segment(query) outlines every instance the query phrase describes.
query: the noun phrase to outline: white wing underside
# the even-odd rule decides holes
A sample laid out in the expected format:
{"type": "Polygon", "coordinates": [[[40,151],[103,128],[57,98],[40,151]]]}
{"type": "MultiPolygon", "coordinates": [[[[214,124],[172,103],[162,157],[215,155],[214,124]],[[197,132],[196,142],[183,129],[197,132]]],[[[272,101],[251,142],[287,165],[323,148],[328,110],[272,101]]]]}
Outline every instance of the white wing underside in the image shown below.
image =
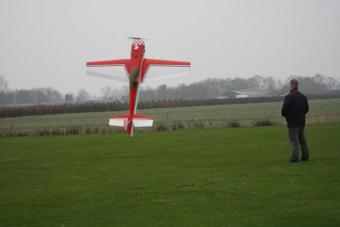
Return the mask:
{"type": "MultiPolygon", "coordinates": [[[[152,127],[153,123],[153,119],[141,119],[135,118],[131,120],[133,121],[132,122],[134,127],[152,127]]],[[[128,122],[128,118],[111,118],[109,121],[109,125],[112,126],[122,127],[126,127],[128,122]]]]}

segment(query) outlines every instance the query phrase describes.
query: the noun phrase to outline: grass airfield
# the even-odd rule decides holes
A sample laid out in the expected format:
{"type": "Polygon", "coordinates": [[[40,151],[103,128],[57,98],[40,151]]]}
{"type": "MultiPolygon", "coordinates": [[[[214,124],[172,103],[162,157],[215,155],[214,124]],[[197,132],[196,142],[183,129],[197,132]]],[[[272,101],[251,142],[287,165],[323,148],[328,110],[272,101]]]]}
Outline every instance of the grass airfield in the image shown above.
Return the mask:
{"type": "MultiPolygon", "coordinates": [[[[267,103],[257,103],[237,104],[202,106],[152,109],[145,109],[136,111],[139,113],[150,115],[154,117],[154,128],[146,131],[156,131],[159,124],[164,124],[170,131],[173,124],[181,123],[187,129],[196,128],[195,123],[206,128],[214,128],[229,127],[228,124],[232,121],[238,122],[242,126],[252,126],[255,122],[263,120],[268,120],[275,124],[283,124],[284,120],[280,114],[282,102],[271,102],[267,103]]],[[[51,129],[56,129],[66,127],[107,127],[109,118],[113,115],[126,113],[128,111],[117,111],[115,112],[100,112],[80,113],[58,114],[52,115],[30,116],[7,118],[0,118],[0,137],[1,131],[12,130],[10,131],[22,130],[51,129]]],[[[340,124],[340,99],[315,99],[309,101],[310,107],[310,112],[307,116],[307,124],[336,123],[340,124]]]]}
{"type": "Polygon", "coordinates": [[[165,132],[136,133],[135,137],[129,138],[125,134],[107,135],[92,135],[0,138],[0,226],[7,226],[338,226],[340,222],[340,151],[340,124],[309,124],[306,130],[311,152],[311,161],[293,164],[287,163],[290,153],[286,128],[282,126],[182,130],[165,132]]]}

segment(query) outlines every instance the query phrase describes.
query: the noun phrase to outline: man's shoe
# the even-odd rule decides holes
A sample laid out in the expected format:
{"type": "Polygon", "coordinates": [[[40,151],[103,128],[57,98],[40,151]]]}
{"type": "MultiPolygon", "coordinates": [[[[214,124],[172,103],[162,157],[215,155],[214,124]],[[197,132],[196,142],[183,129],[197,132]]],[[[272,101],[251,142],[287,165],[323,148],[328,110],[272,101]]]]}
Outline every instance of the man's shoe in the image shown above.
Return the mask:
{"type": "Polygon", "coordinates": [[[310,159],[306,158],[303,158],[299,161],[308,161],[310,159]]]}

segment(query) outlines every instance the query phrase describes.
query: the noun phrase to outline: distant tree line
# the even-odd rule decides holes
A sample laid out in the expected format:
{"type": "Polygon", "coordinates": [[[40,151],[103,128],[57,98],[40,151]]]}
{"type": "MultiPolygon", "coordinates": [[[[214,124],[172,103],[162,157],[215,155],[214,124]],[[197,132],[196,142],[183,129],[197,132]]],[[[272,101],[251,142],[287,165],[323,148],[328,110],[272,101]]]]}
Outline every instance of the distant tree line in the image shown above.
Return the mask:
{"type": "Polygon", "coordinates": [[[182,84],[176,87],[169,87],[165,85],[162,85],[155,89],[141,89],[140,96],[141,100],[153,100],[157,99],[161,100],[168,99],[188,99],[192,100],[196,99],[200,100],[207,99],[212,99],[216,98],[229,91],[244,89],[268,89],[274,93],[277,85],[275,80],[270,77],[255,76],[248,79],[239,78],[229,79],[209,79],[187,85],[182,84]]]}
{"type": "Polygon", "coordinates": [[[340,89],[340,81],[332,77],[326,77],[318,74],[313,77],[290,76],[286,81],[278,81],[270,77],[265,77],[257,75],[246,79],[242,78],[220,79],[209,79],[187,85],[182,84],[176,87],[169,87],[165,85],[162,85],[154,89],[149,88],[140,90],[140,100],[155,100],[178,99],[188,99],[192,100],[196,99],[200,100],[207,99],[214,99],[222,96],[230,98],[235,97],[235,91],[250,89],[261,89],[267,91],[267,96],[279,96],[285,94],[289,91],[288,82],[291,78],[297,78],[300,83],[300,90],[308,95],[328,93],[333,90],[340,89]]]}
{"type": "Polygon", "coordinates": [[[38,115],[57,114],[70,113],[93,112],[113,111],[125,110],[129,107],[127,103],[115,102],[98,103],[92,102],[88,102],[86,103],[57,104],[51,105],[34,105],[24,106],[2,107],[0,109],[0,118],[9,117],[16,117],[23,116],[38,115]]]}
{"type": "MultiPolygon", "coordinates": [[[[236,97],[235,94],[241,90],[252,89],[256,89],[266,91],[266,96],[280,96],[285,94],[289,91],[288,82],[292,77],[297,78],[300,82],[300,90],[308,95],[330,94],[332,92],[340,89],[340,80],[332,77],[328,77],[318,74],[312,77],[291,76],[284,81],[276,80],[270,76],[266,77],[258,75],[248,78],[209,79],[202,81],[189,84],[188,85],[182,84],[175,87],[169,87],[166,85],[162,85],[156,88],[144,87],[142,85],[139,98],[141,102],[139,106],[149,108],[162,107],[167,105],[172,106],[177,106],[190,105],[196,101],[188,102],[185,100],[198,100],[199,103],[216,99],[231,99],[236,97]]],[[[96,104],[89,101],[94,99],[86,89],[80,89],[76,95],[70,94],[65,95],[53,88],[46,88],[24,89],[12,90],[8,88],[8,82],[0,75],[0,106],[28,106],[39,105],[35,107],[22,108],[31,114],[36,113],[43,112],[47,114],[52,113],[63,113],[93,111],[108,111],[124,109],[121,104],[125,103],[123,106],[127,106],[128,98],[128,87],[124,87],[120,89],[113,89],[109,87],[104,87],[101,89],[102,97],[96,98],[96,102],[105,102],[96,104]],[[61,106],[56,108],[55,103],[61,106]],[[112,102],[108,105],[106,102],[112,102]],[[49,105],[44,108],[43,105],[49,105]]],[[[14,108],[20,112],[21,108],[16,107],[14,108]]],[[[2,110],[8,109],[12,108],[2,108],[2,110]]]]}
{"type": "Polygon", "coordinates": [[[64,101],[62,94],[53,88],[49,87],[50,88],[37,88],[33,89],[7,90],[0,90],[0,106],[9,105],[27,105],[44,104],[59,103],[63,103],[64,101]]]}

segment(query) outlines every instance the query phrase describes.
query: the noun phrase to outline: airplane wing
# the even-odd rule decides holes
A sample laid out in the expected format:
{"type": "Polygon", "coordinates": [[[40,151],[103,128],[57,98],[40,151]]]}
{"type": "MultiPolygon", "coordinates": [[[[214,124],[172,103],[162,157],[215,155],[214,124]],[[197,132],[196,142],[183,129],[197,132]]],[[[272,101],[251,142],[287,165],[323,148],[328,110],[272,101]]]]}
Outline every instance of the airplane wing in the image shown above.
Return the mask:
{"type": "Polygon", "coordinates": [[[168,60],[150,59],[144,59],[143,64],[143,66],[141,76],[141,82],[143,82],[146,76],[148,71],[151,66],[172,67],[190,67],[191,65],[191,63],[186,61],[178,61],[168,60]]]}
{"type": "Polygon", "coordinates": [[[115,60],[110,60],[94,61],[90,61],[86,63],[86,66],[89,67],[104,67],[117,66],[124,67],[126,75],[128,76],[129,75],[128,72],[130,63],[130,59],[119,59],[115,60]]]}

